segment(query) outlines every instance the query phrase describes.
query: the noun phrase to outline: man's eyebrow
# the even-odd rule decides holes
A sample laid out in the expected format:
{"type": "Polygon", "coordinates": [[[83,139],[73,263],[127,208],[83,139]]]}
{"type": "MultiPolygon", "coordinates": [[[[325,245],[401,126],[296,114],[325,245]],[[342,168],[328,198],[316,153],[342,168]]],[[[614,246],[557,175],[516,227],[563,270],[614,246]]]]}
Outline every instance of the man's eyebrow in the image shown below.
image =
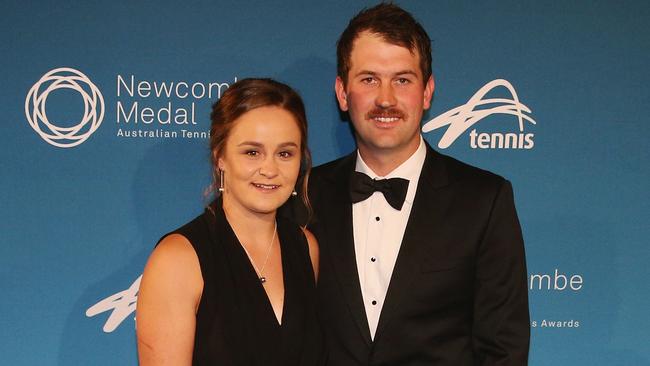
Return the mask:
{"type": "Polygon", "coordinates": [[[367,70],[362,70],[358,72],[357,71],[356,75],[374,75],[372,76],[378,75],[378,73],[373,71],[367,70]]]}
{"type": "MultiPolygon", "coordinates": [[[[391,75],[411,75],[416,76],[418,75],[416,71],[409,69],[404,69],[406,70],[401,70],[394,73],[391,75]]],[[[366,70],[362,70],[358,72],[357,71],[356,76],[363,75],[367,75],[376,76],[381,74],[379,73],[374,71],[366,70]]]]}
{"type": "Polygon", "coordinates": [[[399,71],[394,74],[397,75],[412,75],[417,76],[417,72],[416,72],[412,70],[402,70],[404,71],[399,71]]]}

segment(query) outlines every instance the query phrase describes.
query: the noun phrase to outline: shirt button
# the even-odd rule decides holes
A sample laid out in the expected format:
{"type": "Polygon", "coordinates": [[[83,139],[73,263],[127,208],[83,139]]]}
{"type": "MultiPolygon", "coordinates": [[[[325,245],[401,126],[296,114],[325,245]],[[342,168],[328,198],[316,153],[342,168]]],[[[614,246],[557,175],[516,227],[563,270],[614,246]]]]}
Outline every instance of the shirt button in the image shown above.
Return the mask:
{"type": "Polygon", "coordinates": [[[377,301],[376,300],[372,300],[371,304],[374,305],[378,304],[377,303],[377,301]]]}
{"type": "Polygon", "coordinates": [[[375,218],[376,221],[380,221],[380,217],[378,216],[376,217],[375,218]]]}
{"type": "Polygon", "coordinates": [[[376,262],[376,257],[371,257],[370,261],[371,259],[371,262],[376,262]]]}

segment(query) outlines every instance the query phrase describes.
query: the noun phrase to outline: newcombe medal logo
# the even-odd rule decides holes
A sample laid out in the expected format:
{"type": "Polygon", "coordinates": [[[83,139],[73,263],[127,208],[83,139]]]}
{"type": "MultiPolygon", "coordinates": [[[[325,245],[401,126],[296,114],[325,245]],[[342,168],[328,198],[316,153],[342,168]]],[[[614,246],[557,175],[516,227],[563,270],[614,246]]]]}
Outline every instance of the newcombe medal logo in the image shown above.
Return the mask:
{"type": "Polygon", "coordinates": [[[50,71],[41,77],[28,92],[25,102],[25,113],[27,120],[36,133],[48,143],[57,147],[68,148],[74,147],[84,142],[98,129],[104,117],[104,102],[102,94],[96,86],[86,75],[79,71],[71,68],[58,68],[50,71]],[[60,89],[71,89],[77,91],[83,99],[83,116],[80,121],[58,121],[59,125],[47,118],[46,103],[49,94],[60,89]]]}

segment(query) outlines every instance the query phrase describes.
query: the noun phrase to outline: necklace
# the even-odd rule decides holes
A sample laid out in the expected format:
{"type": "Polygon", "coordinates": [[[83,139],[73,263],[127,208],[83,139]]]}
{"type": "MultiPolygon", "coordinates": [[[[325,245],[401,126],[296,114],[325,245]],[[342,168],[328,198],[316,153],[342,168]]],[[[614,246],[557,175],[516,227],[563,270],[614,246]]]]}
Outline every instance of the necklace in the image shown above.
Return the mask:
{"type": "Polygon", "coordinates": [[[261,268],[262,269],[258,269],[252,257],[244,245],[242,243],[241,245],[248,257],[261,283],[264,284],[267,280],[263,273],[264,270],[268,262],[273,244],[274,243],[277,231],[277,221],[274,227],[274,231],[266,253],[266,256],[261,268]]]}

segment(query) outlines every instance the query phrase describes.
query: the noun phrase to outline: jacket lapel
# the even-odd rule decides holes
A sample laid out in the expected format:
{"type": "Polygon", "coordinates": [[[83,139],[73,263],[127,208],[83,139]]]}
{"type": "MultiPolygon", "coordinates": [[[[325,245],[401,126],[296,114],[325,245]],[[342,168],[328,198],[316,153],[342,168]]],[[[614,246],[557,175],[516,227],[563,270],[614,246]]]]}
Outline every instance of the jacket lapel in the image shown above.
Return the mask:
{"type": "Polygon", "coordinates": [[[322,228],[326,233],[328,249],[337,280],[347,301],[350,311],[367,345],[371,344],[370,332],[363,302],[354,248],[352,206],[349,196],[349,183],[356,161],[356,152],[346,158],[325,178],[331,187],[335,187],[331,194],[321,198],[329,203],[322,206],[330,208],[325,212],[319,214],[329,215],[327,226],[322,228]]]}
{"type": "Polygon", "coordinates": [[[444,164],[438,154],[427,143],[427,154],[419,180],[413,204],[395,266],[391,278],[375,336],[375,344],[380,338],[383,331],[392,320],[403,298],[408,295],[410,283],[414,280],[421,267],[421,260],[426,257],[426,252],[430,250],[435,239],[438,228],[444,221],[444,208],[448,206],[445,202],[449,196],[438,194],[437,189],[447,185],[447,176],[444,164]]]}

